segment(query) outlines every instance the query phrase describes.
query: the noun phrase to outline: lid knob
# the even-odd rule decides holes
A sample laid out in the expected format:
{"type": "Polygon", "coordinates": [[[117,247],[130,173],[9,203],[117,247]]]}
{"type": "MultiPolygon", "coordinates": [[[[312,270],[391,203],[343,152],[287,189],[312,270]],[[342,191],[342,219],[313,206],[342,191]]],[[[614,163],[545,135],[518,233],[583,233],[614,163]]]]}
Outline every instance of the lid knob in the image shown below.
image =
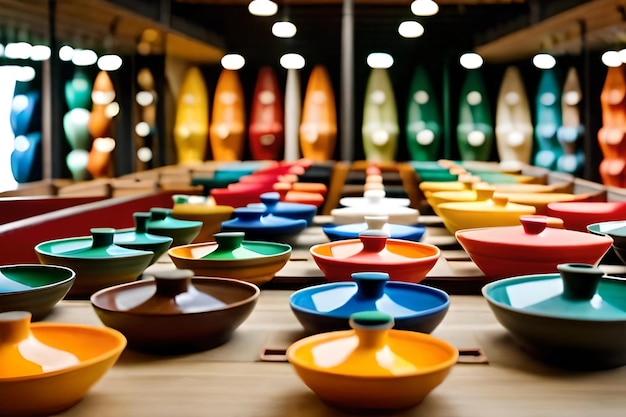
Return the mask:
{"type": "Polygon", "coordinates": [[[495,187],[489,185],[483,182],[474,184],[474,190],[476,194],[476,201],[486,201],[494,197],[493,196],[495,191],[495,187]]]}
{"type": "Polygon", "coordinates": [[[349,325],[354,329],[359,340],[359,345],[358,349],[379,349],[385,346],[387,339],[388,330],[394,326],[394,320],[391,315],[378,311],[364,311],[350,315],[349,325]]]}
{"type": "Polygon", "coordinates": [[[362,233],[368,234],[372,234],[373,231],[380,231],[384,232],[388,236],[390,235],[388,229],[387,224],[389,217],[387,216],[364,216],[364,219],[367,225],[367,230],[362,233]]]}
{"type": "Polygon", "coordinates": [[[265,212],[265,209],[261,208],[253,207],[239,207],[234,210],[234,215],[242,221],[256,221],[260,219],[265,212]]]}
{"type": "Polygon", "coordinates": [[[357,293],[354,295],[359,299],[366,299],[375,300],[381,298],[384,293],[384,288],[387,281],[389,281],[389,274],[381,272],[358,272],[350,274],[357,285],[357,293]]]}
{"type": "Polygon", "coordinates": [[[569,264],[559,264],[557,267],[563,281],[563,297],[572,300],[590,300],[595,294],[600,280],[604,273],[603,271],[591,264],[573,263],[569,264]]]}
{"type": "Polygon", "coordinates": [[[165,297],[172,298],[179,294],[187,292],[191,283],[191,279],[194,275],[194,271],[187,269],[171,269],[155,272],[154,275],[156,290],[155,295],[165,297]]]}
{"type": "Polygon", "coordinates": [[[171,209],[166,208],[156,207],[157,208],[152,208],[150,209],[151,217],[151,221],[154,221],[163,220],[171,213],[171,209]]]}
{"type": "Polygon", "coordinates": [[[548,224],[548,220],[547,216],[533,215],[525,215],[520,217],[520,221],[523,227],[526,234],[537,235],[544,231],[548,224]]]}
{"type": "Polygon", "coordinates": [[[364,193],[364,197],[367,201],[367,203],[372,205],[379,204],[382,202],[386,195],[385,191],[383,190],[366,190],[364,193]]]}
{"type": "Polygon", "coordinates": [[[147,228],[148,222],[151,218],[151,214],[148,212],[134,212],[133,215],[135,226],[135,232],[138,233],[147,233],[147,228]]]}
{"type": "Polygon", "coordinates": [[[91,228],[90,231],[93,239],[92,248],[100,248],[109,246],[113,244],[115,229],[111,228],[91,228]]]}
{"type": "Polygon", "coordinates": [[[266,207],[269,212],[272,212],[275,207],[276,207],[280,200],[280,194],[277,192],[267,192],[260,195],[260,199],[261,201],[266,207]]]}
{"type": "Polygon", "coordinates": [[[241,246],[245,235],[245,233],[241,231],[235,231],[231,232],[223,232],[217,233],[213,235],[218,246],[220,250],[224,250],[231,251],[241,246]]]}
{"type": "Polygon", "coordinates": [[[30,331],[31,313],[26,311],[10,311],[1,313],[0,314],[0,346],[7,344],[14,344],[26,339],[30,336],[31,332],[30,331]]]}
{"type": "Polygon", "coordinates": [[[387,237],[385,233],[381,231],[374,231],[366,233],[360,233],[359,238],[363,246],[363,251],[370,252],[375,252],[377,253],[383,250],[386,246],[387,241],[387,237]]]}

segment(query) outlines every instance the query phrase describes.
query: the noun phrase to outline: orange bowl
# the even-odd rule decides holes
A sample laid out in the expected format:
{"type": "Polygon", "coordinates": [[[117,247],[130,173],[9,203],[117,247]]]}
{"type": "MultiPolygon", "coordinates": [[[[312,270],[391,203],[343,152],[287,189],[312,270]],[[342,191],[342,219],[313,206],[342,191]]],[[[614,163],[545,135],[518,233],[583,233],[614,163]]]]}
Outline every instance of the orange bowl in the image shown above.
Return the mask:
{"type": "Polygon", "coordinates": [[[441,252],[436,246],[424,243],[397,239],[389,239],[385,234],[361,234],[358,239],[350,239],[315,245],[310,248],[310,252],[314,260],[328,281],[347,281],[352,280],[352,274],[356,272],[388,272],[390,280],[418,283],[423,280],[439,259],[441,252]]]}

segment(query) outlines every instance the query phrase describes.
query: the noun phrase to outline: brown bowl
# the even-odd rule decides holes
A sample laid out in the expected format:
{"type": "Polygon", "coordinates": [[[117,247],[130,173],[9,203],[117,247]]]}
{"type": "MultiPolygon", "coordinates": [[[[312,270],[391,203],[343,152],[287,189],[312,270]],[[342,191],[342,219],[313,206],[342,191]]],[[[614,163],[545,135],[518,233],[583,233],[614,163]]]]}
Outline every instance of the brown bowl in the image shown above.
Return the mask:
{"type": "Polygon", "coordinates": [[[260,295],[260,290],[256,285],[241,281],[223,278],[205,277],[194,277],[191,270],[173,269],[156,273],[154,278],[116,286],[104,289],[92,295],[91,300],[92,306],[103,324],[119,331],[126,336],[129,348],[155,354],[175,354],[207,350],[224,344],[251,313],[260,295]]]}

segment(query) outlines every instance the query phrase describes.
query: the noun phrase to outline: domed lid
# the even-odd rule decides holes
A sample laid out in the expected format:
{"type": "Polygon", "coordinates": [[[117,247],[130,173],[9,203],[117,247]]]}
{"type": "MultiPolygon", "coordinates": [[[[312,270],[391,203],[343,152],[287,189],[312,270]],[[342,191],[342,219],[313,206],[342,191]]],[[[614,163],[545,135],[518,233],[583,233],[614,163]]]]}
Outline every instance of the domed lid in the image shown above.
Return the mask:
{"type": "Polygon", "coordinates": [[[626,280],[605,277],[603,271],[589,264],[560,264],[557,268],[561,274],[531,275],[502,279],[486,285],[482,291],[486,298],[507,308],[527,314],[575,320],[602,321],[626,321],[626,280]]]}
{"type": "Polygon", "coordinates": [[[171,216],[173,209],[158,207],[149,209],[151,216],[147,224],[147,229],[149,233],[151,230],[174,229],[182,229],[197,228],[201,227],[203,223],[199,221],[186,220],[176,219],[171,216]]]}
{"type": "Polygon", "coordinates": [[[377,207],[381,206],[404,207],[408,207],[411,201],[407,198],[394,198],[386,197],[386,191],[379,189],[364,190],[363,197],[345,197],[341,198],[339,204],[345,207],[352,207],[373,206],[377,207]]]}
{"type": "Polygon", "coordinates": [[[317,209],[315,205],[293,202],[288,202],[280,201],[280,193],[276,192],[269,192],[260,194],[261,203],[249,203],[246,207],[259,208],[263,208],[266,214],[272,214],[279,216],[289,217],[293,218],[298,215],[303,216],[309,216],[316,213],[317,209]]]}
{"type": "Polygon", "coordinates": [[[419,219],[419,211],[413,208],[388,204],[364,204],[366,203],[352,207],[345,207],[332,209],[330,214],[332,215],[335,223],[341,224],[358,223],[364,221],[364,216],[375,216],[384,215],[388,216],[389,222],[399,224],[408,224],[410,225],[417,224],[419,219]]]}
{"type": "Polygon", "coordinates": [[[57,283],[66,282],[75,278],[75,272],[67,267],[54,265],[32,264],[17,264],[15,265],[6,265],[0,266],[0,294],[14,293],[26,291],[36,288],[43,288],[57,283]]]}
{"type": "Polygon", "coordinates": [[[115,230],[111,228],[91,228],[91,237],[82,237],[62,239],[43,242],[37,245],[35,249],[40,252],[56,257],[88,259],[102,259],[154,255],[149,251],[129,249],[114,244],[114,240],[115,230]]]}
{"type": "Polygon", "coordinates": [[[310,287],[299,290],[292,294],[290,301],[295,308],[311,311],[327,316],[342,318],[348,318],[354,313],[362,311],[378,311],[388,314],[396,319],[425,315],[449,306],[449,296],[444,292],[434,288],[416,284],[401,282],[389,282],[389,274],[380,272],[359,272],[352,274],[353,282],[330,283],[310,287]]]}
{"type": "Polygon", "coordinates": [[[546,248],[558,248],[562,250],[585,250],[590,247],[601,246],[608,248],[611,243],[611,239],[603,236],[598,236],[588,233],[562,229],[562,220],[541,215],[524,215],[520,217],[521,226],[514,226],[492,227],[460,230],[456,232],[456,237],[462,245],[468,242],[489,244],[491,250],[496,244],[500,250],[505,250],[510,247],[522,247],[532,249],[540,253],[548,254],[546,248]],[[557,227],[548,227],[553,225],[557,227]]]}
{"type": "Polygon", "coordinates": [[[223,231],[241,231],[245,232],[247,237],[252,237],[282,235],[293,234],[300,232],[307,226],[307,221],[302,219],[294,219],[271,214],[265,216],[265,209],[258,207],[239,207],[234,210],[235,218],[222,222],[221,226],[223,231]]]}
{"type": "Polygon", "coordinates": [[[384,232],[380,232],[373,234],[361,233],[358,239],[352,239],[314,245],[309,250],[318,256],[329,258],[342,263],[360,264],[393,265],[412,263],[418,260],[440,256],[440,250],[435,246],[417,242],[393,239],[388,239],[384,232]]]}
{"type": "Polygon", "coordinates": [[[402,239],[414,241],[420,241],[425,232],[425,226],[421,225],[412,225],[392,224],[388,223],[389,216],[382,215],[380,216],[364,216],[365,222],[359,223],[354,223],[342,225],[329,224],[321,226],[323,230],[332,240],[347,239],[357,239],[361,233],[368,233],[374,230],[382,230],[390,239],[402,239]]]}
{"type": "Polygon", "coordinates": [[[164,243],[173,241],[172,237],[149,234],[147,230],[148,223],[151,217],[151,214],[147,212],[137,212],[133,214],[135,225],[134,230],[126,230],[116,231],[114,238],[114,244],[135,245],[146,245],[164,243]]]}
{"type": "Polygon", "coordinates": [[[394,320],[390,315],[377,311],[365,311],[352,314],[350,321],[352,330],[324,333],[301,339],[290,346],[287,352],[287,356],[290,362],[297,362],[308,368],[332,374],[353,376],[393,378],[419,374],[439,368],[445,368],[453,365],[458,357],[458,350],[446,342],[428,335],[416,332],[393,330],[394,320]]]}
{"type": "Polygon", "coordinates": [[[536,210],[534,206],[519,204],[510,202],[508,196],[501,194],[494,193],[494,189],[488,189],[484,192],[491,195],[483,199],[475,201],[470,201],[450,202],[441,204],[438,206],[440,210],[444,211],[446,210],[462,212],[477,212],[492,213],[503,212],[525,214],[534,214],[536,210]]]}
{"type": "Polygon", "coordinates": [[[252,259],[262,258],[279,254],[284,252],[290,250],[290,246],[286,244],[269,242],[247,241],[244,240],[245,232],[235,232],[222,232],[214,234],[215,241],[213,250],[212,250],[200,258],[203,259],[222,261],[252,259]]]}

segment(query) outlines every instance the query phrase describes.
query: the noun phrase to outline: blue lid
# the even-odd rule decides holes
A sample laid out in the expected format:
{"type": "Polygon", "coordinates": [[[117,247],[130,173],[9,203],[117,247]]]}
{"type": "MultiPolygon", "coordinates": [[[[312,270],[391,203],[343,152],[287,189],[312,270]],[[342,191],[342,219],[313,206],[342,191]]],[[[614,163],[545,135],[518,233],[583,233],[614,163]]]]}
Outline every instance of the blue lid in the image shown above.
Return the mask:
{"type": "Polygon", "coordinates": [[[349,319],[353,313],[364,311],[377,311],[388,314],[396,319],[406,318],[427,315],[445,309],[449,306],[449,297],[444,291],[424,285],[397,281],[389,281],[388,273],[374,272],[360,272],[351,274],[355,282],[340,282],[317,285],[299,290],[292,294],[290,301],[292,308],[330,317],[349,319]]]}
{"type": "Polygon", "coordinates": [[[306,228],[307,224],[306,220],[300,219],[294,219],[278,216],[272,214],[266,215],[265,210],[259,207],[240,207],[233,210],[235,218],[220,223],[222,232],[239,231],[245,232],[246,239],[271,238],[275,236],[292,235],[300,232],[306,228]]]}
{"type": "Polygon", "coordinates": [[[277,216],[295,219],[302,219],[306,220],[308,225],[310,225],[317,211],[317,206],[309,204],[286,202],[280,202],[280,194],[277,192],[268,192],[260,195],[261,203],[251,203],[247,205],[247,207],[258,208],[262,208],[265,210],[265,214],[272,214],[277,216]]]}
{"type": "MultiPolygon", "coordinates": [[[[359,234],[368,230],[368,224],[364,222],[362,223],[357,223],[341,225],[338,225],[330,223],[322,226],[322,230],[331,241],[351,239],[358,239],[359,234]]],[[[424,225],[415,225],[387,224],[387,228],[390,239],[399,239],[413,241],[417,242],[421,241],[426,229],[424,225]]]]}

